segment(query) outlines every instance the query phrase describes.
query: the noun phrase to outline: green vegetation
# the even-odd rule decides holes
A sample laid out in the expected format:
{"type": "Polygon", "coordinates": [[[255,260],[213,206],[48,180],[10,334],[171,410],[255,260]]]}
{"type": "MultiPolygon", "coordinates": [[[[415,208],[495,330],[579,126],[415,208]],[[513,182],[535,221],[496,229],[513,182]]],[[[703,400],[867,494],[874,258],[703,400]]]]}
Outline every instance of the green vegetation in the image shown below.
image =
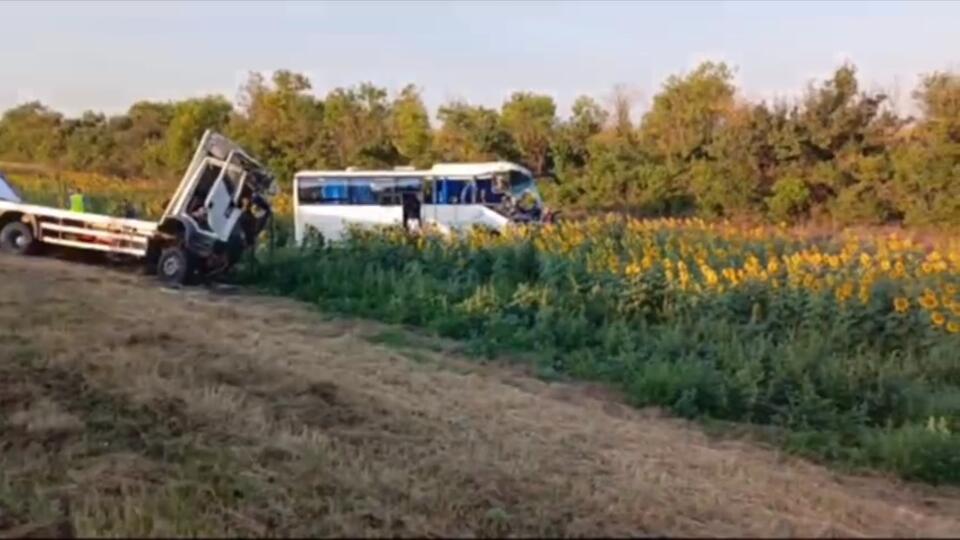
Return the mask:
{"type": "Polygon", "coordinates": [[[475,354],[492,356],[503,353],[530,360],[544,377],[562,376],[608,383],[621,389],[635,405],[663,405],[684,416],[731,420],[773,427],[786,447],[803,454],[856,466],[872,467],[931,482],[960,483],[960,368],[955,361],[960,339],[960,250],[948,240],[931,252],[898,238],[805,240],[778,229],[747,230],[695,222],[589,221],[490,237],[476,230],[467,238],[408,237],[398,230],[355,232],[343,246],[281,250],[241,269],[240,280],[270,292],[318,303],[326,309],[426,328],[440,335],[466,341],[475,354]]]}
{"type": "Polygon", "coordinates": [[[922,112],[918,119],[896,115],[886,95],[861,90],[854,66],[843,65],[827,80],[811,86],[797,102],[754,103],[741,98],[733,82],[734,72],[725,64],[706,62],[692,71],[668,78],[637,125],[631,121],[632,99],[618,88],[608,109],[587,95],[577,99],[568,118],[560,119],[552,97],[525,92],[514,92],[498,110],[456,101],[441,106],[434,126],[415,86],[407,86],[392,98],[385,89],[366,83],[316,96],[306,76],[277,70],[269,81],[254,73],[246,83],[236,106],[219,95],[175,102],[138,102],[125,114],[109,117],[92,111],[70,119],[36,102],[7,110],[0,121],[0,160],[45,164],[62,170],[83,170],[131,178],[175,179],[193,147],[205,127],[226,131],[267,162],[286,183],[295,170],[306,168],[387,167],[403,164],[427,165],[438,160],[481,160],[499,158],[522,161],[538,174],[554,174],[562,181],[543,185],[548,202],[565,210],[621,210],[644,216],[699,216],[849,224],[903,223],[918,226],[957,225],[960,217],[960,75],[935,72],[924,77],[913,94],[922,112]]]}

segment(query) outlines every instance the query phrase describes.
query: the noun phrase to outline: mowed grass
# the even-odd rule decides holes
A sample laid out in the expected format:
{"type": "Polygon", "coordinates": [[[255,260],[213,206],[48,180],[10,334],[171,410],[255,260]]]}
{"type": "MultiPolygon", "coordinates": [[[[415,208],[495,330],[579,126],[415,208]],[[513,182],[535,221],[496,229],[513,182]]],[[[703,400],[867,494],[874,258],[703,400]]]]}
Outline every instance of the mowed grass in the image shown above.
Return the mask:
{"type": "MultiPolygon", "coordinates": [[[[329,380],[304,377],[282,370],[283,358],[255,357],[243,349],[261,338],[228,332],[219,314],[237,323],[238,311],[216,307],[193,319],[195,333],[177,332],[188,309],[163,317],[140,312],[134,302],[118,308],[91,295],[70,295],[71,288],[106,286],[96,276],[66,277],[42,284],[24,275],[18,291],[9,283],[3,314],[2,413],[3,455],[0,470],[0,530],[9,535],[136,536],[389,535],[419,531],[494,535],[515,525],[533,534],[558,534],[563,525],[536,516],[508,518],[494,501],[484,502],[487,479],[453,470],[459,457],[452,456],[445,487],[424,478],[412,493],[407,467],[434,467],[428,462],[416,464],[413,454],[433,437],[430,425],[398,419],[386,404],[359,395],[329,380]],[[202,328],[218,330],[212,339],[202,328]]],[[[343,332],[334,326],[330,339],[343,332]]]]}

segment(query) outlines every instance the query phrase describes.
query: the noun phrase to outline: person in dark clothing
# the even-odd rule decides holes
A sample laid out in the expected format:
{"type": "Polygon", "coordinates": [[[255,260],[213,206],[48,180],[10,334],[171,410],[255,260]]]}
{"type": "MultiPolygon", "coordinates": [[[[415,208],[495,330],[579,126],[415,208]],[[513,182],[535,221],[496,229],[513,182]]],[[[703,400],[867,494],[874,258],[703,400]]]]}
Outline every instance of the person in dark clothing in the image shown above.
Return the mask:
{"type": "Polygon", "coordinates": [[[127,219],[136,219],[138,214],[138,213],[135,207],[130,201],[125,199],[122,202],[123,217],[127,219]]]}
{"type": "Polygon", "coordinates": [[[404,193],[402,201],[403,209],[403,226],[408,229],[410,229],[412,221],[417,223],[418,227],[421,225],[421,204],[418,195],[415,193],[404,193]]]}

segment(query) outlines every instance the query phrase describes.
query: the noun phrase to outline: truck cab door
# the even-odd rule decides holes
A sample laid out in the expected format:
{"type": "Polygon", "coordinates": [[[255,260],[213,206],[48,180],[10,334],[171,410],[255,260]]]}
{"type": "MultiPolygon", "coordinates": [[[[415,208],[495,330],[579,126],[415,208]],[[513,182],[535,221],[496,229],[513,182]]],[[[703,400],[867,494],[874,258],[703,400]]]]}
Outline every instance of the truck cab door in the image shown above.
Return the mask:
{"type": "Polygon", "coordinates": [[[242,183],[242,174],[227,167],[217,180],[212,186],[205,201],[207,220],[211,230],[216,237],[223,241],[228,241],[242,213],[241,209],[238,203],[238,198],[242,183]]]}

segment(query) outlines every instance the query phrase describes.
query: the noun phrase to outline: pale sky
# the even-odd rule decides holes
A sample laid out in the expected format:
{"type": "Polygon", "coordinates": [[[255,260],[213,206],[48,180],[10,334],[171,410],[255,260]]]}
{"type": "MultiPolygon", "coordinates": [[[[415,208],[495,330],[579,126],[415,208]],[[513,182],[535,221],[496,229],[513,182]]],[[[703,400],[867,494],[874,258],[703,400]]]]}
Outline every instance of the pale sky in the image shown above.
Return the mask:
{"type": "Polygon", "coordinates": [[[737,83],[745,97],[766,99],[796,95],[808,81],[825,77],[845,59],[857,64],[863,87],[897,93],[904,107],[921,73],[960,68],[960,3],[875,1],[737,2],[559,2],[555,1],[417,2],[174,2],[158,2],[0,2],[0,110],[36,98],[71,116],[88,109],[117,114],[139,99],[169,100],[215,93],[234,99],[248,72],[285,68],[308,74],[318,95],[335,87],[369,81],[397,92],[408,81],[420,86],[431,109],[453,97],[497,108],[516,89],[552,94],[565,117],[575,96],[586,93],[605,100],[616,83],[635,89],[642,110],[668,74],[686,71],[703,59],[723,60],[737,68],[737,83]]]}

